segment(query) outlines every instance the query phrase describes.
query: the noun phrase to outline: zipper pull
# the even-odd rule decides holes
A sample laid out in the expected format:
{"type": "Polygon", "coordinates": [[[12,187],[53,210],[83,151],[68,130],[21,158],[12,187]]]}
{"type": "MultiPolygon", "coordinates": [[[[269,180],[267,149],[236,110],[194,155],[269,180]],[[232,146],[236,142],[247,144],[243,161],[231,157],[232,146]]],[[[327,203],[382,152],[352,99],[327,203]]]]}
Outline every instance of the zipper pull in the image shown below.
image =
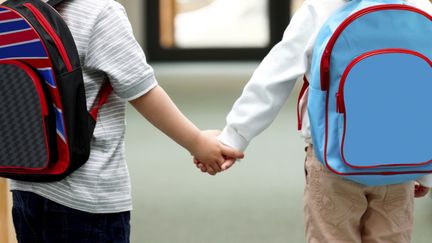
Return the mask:
{"type": "Polygon", "coordinates": [[[330,56],[328,51],[326,50],[324,54],[323,55],[323,59],[321,68],[322,70],[321,90],[328,90],[329,86],[329,76],[330,62],[329,60],[330,56]]]}
{"type": "Polygon", "coordinates": [[[337,94],[336,92],[336,112],[339,113],[345,113],[345,109],[343,97],[343,94],[342,94],[338,92],[337,94]]]}
{"type": "Polygon", "coordinates": [[[340,109],[339,104],[340,104],[339,99],[339,93],[336,93],[336,112],[339,113],[340,113],[340,109]]]}

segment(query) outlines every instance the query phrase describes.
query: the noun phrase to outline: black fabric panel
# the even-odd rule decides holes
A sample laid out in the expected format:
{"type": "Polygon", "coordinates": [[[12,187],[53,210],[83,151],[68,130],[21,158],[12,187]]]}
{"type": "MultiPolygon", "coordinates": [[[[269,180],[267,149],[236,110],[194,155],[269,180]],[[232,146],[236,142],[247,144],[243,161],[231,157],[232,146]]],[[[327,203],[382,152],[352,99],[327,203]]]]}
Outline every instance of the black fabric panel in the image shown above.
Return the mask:
{"type": "Polygon", "coordinates": [[[51,0],[47,2],[48,4],[54,7],[59,4],[65,1],[66,0],[51,0]]]}
{"type": "Polygon", "coordinates": [[[0,162],[0,167],[7,167],[42,168],[48,165],[48,157],[44,120],[39,96],[35,89],[34,83],[27,74],[16,65],[6,64],[0,65],[0,162]]]}
{"type": "Polygon", "coordinates": [[[84,84],[81,79],[82,77],[82,71],[80,67],[72,72],[58,77],[58,81],[59,89],[62,94],[63,109],[68,112],[64,112],[64,117],[67,122],[66,127],[71,158],[71,170],[74,170],[84,164],[88,159],[90,151],[90,140],[91,140],[95,124],[88,121],[89,114],[86,108],[86,100],[84,88],[84,84]]]}

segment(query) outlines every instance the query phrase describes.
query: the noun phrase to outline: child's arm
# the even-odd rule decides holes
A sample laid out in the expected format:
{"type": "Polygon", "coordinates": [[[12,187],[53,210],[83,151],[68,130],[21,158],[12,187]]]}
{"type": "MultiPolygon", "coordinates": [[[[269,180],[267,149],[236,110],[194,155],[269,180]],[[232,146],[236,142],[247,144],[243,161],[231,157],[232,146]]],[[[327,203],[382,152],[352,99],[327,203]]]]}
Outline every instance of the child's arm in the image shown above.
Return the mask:
{"type": "Polygon", "coordinates": [[[226,119],[226,126],[218,139],[223,143],[239,150],[245,150],[252,139],[266,129],[273,121],[288,98],[294,87],[296,80],[307,72],[314,42],[314,35],[320,27],[317,24],[319,16],[316,16],[314,8],[307,0],[292,18],[289,25],[284,33],[283,39],[276,45],[272,49],[267,55],[256,70],[244,89],[242,93],[233,106],[226,119]]]}
{"type": "MultiPolygon", "coordinates": [[[[267,55],[256,70],[244,89],[241,95],[234,104],[226,119],[226,125],[218,139],[224,144],[236,149],[244,151],[252,139],[267,128],[273,121],[288,98],[294,87],[296,80],[301,76],[306,73],[309,65],[308,61],[313,48],[314,33],[320,28],[316,23],[320,16],[316,16],[314,8],[306,1],[291,20],[289,25],[285,32],[282,40],[276,45],[272,49],[267,55]]],[[[223,169],[231,167],[235,162],[235,160],[228,160],[221,166],[223,169]]],[[[198,162],[196,163],[199,169],[205,172],[198,162]]]]}
{"type": "Polygon", "coordinates": [[[243,157],[243,153],[223,145],[219,143],[215,137],[205,135],[205,132],[201,132],[192,122],[185,117],[172,101],[166,93],[160,86],[157,86],[144,95],[130,102],[138,112],[160,130],[180,145],[186,149],[194,156],[205,165],[208,171],[212,174],[222,171],[220,167],[225,161],[224,156],[235,158],[239,158],[243,157]]]}
{"type": "MultiPolygon", "coordinates": [[[[235,163],[237,159],[241,159],[242,157],[241,158],[237,158],[229,157],[225,156],[225,162],[220,166],[223,172],[224,171],[228,169],[235,163]]],[[[197,168],[204,172],[204,173],[209,172],[209,174],[214,174],[209,171],[208,171],[206,166],[199,161],[195,156],[193,159],[193,161],[197,168]]],[[[211,139],[211,137],[216,138],[219,136],[221,132],[216,130],[211,130],[209,131],[205,131],[203,132],[205,136],[209,136],[211,139]]],[[[226,147],[226,145],[222,145],[221,143],[221,146],[226,147]]]]}

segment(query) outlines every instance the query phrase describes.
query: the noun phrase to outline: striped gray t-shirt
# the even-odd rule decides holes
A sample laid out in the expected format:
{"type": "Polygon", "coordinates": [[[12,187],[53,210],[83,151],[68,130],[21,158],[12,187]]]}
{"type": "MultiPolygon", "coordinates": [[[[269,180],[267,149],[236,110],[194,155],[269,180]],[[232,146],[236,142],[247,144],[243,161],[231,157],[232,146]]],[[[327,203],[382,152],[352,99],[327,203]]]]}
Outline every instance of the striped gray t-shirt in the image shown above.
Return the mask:
{"type": "Polygon", "coordinates": [[[157,85],[152,68],[146,62],[145,55],[133,35],[131,26],[124,9],[121,5],[113,0],[69,0],[58,7],[59,13],[63,16],[73,35],[77,46],[82,66],[86,91],[88,109],[92,106],[107,74],[114,89],[114,93],[110,96],[108,102],[100,111],[91,145],[91,153],[88,162],[78,170],[62,181],[51,183],[30,183],[15,181],[11,181],[10,186],[11,190],[17,190],[30,191],[68,207],[92,213],[110,213],[128,211],[132,209],[130,180],[124,154],[125,117],[126,101],[143,95],[157,85]]]}

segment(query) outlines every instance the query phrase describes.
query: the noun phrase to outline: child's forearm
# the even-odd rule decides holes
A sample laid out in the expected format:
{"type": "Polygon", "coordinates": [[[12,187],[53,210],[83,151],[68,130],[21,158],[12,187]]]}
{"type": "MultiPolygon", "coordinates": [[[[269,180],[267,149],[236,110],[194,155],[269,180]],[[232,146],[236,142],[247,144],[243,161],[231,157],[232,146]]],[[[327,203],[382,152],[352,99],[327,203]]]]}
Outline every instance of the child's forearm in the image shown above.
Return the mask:
{"type": "Polygon", "coordinates": [[[140,114],[156,127],[180,145],[193,154],[195,148],[197,139],[201,131],[189,120],[182,114],[166,93],[160,86],[157,86],[144,95],[130,102],[140,114]]]}
{"type": "Polygon", "coordinates": [[[220,165],[224,164],[225,160],[224,156],[235,159],[244,157],[243,153],[223,145],[218,141],[211,131],[206,132],[202,132],[189,120],[185,117],[162,88],[157,86],[146,94],[130,102],[134,106],[137,111],[156,127],[180,145],[186,149],[201,162],[204,163],[208,170],[213,174],[221,171],[220,165]]]}

